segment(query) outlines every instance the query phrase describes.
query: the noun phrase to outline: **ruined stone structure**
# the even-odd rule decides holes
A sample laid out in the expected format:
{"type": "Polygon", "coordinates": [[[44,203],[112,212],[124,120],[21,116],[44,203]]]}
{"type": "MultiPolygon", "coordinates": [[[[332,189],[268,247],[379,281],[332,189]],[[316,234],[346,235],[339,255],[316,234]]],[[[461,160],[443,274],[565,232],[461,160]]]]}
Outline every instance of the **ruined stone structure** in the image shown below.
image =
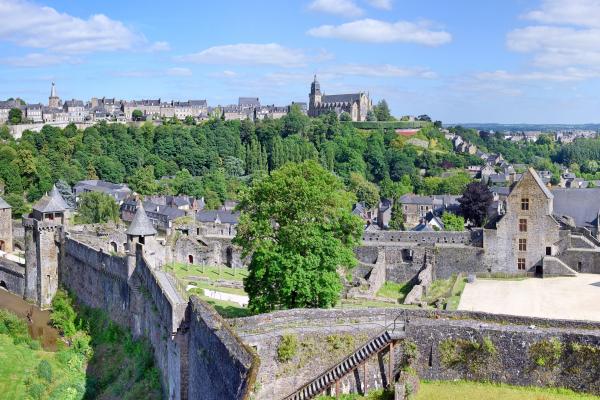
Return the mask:
{"type": "Polygon", "coordinates": [[[0,251],[4,252],[9,253],[13,251],[13,238],[11,206],[3,199],[0,196],[0,251]]]}

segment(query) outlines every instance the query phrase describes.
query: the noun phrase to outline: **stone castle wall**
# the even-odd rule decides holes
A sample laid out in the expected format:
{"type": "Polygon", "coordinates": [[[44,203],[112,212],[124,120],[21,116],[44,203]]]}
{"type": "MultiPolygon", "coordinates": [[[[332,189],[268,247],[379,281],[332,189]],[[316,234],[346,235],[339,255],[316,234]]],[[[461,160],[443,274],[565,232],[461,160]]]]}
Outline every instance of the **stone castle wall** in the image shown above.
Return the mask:
{"type": "Polygon", "coordinates": [[[189,384],[188,399],[220,400],[225,399],[240,399],[249,400],[251,393],[254,389],[254,385],[259,366],[259,359],[255,352],[241,341],[235,333],[215,310],[197,297],[193,296],[190,301],[189,336],[189,384]]]}
{"type": "Polygon", "coordinates": [[[19,264],[4,257],[0,257],[0,286],[4,286],[9,291],[22,297],[25,295],[25,269],[24,265],[19,264]]]}
{"type": "Polygon", "coordinates": [[[214,398],[249,399],[250,387],[257,370],[258,360],[252,351],[239,340],[233,332],[227,330],[226,323],[200,299],[193,298],[189,301],[181,295],[182,290],[168,273],[154,267],[146,258],[143,245],[137,243],[135,253],[125,256],[110,254],[68,237],[64,237],[59,273],[60,282],[76,296],[77,300],[88,306],[103,310],[117,323],[131,330],[135,337],[145,337],[154,348],[154,357],[166,391],[165,397],[171,400],[203,398],[214,398]],[[227,393],[225,397],[218,394],[227,393]],[[220,371],[217,375],[213,370],[220,371]]]}
{"type": "MultiPolygon", "coordinates": [[[[472,312],[451,312],[430,310],[381,309],[349,310],[288,310],[233,320],[232,324],[244,341],[256,349],[262,360],[258,380],[261,388],[256,399],[275,399],[290,393],[336,362],[321,363],[323,354],[332,351],[328,346],[332,337],[341,337],[345,334],[365,340],[387,328],[391,329],[395,320],[398,327],[405,322],[406,339],[415,343],[418,349],[418,360],[416,368],[421,378],[439,380],[470,379],[485,379],[517,385],[548,386],[564,387],[600,395],[600,361],[594,353],[586,350],[578,353],[573,350],[582,344],[600,348],[600,323],[520,317],[472,312]],[[494,344],[495,354],[481,367],[473,369],[461,364],[450,366],[444,364],[440,343],[447,339],[483,342],[484,338],[494,344]],[[297,363],[287,364],[277,360],[277,348],[283,335],[295,335],[301,343],[308,343],[316,349],[303,355],[313,357],[298,368],[297,363]],[[549,369],[536,366],[534,346],[555,341],[561,342],[561,350],[555,365],[549,369]]],[[[367,364],[365,379],[361,367],[341,382],[344,392],[355,391],[364,379],[368,389],[382,387],[386,382],[388,352],[384,352],[367,364]]],[[[402,346],[400,342],[395,348],[395,371],[399,368],[402,357],[402,346]]],[[[352,348],[336,359],[337,363],[356,348],[352,348]]]]}

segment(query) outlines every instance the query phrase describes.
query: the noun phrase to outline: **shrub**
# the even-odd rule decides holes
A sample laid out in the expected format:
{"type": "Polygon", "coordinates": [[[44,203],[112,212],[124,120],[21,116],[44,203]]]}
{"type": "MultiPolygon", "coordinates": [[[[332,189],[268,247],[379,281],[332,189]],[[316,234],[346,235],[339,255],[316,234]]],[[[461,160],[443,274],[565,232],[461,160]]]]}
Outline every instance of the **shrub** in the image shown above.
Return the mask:
{"type": "Polygon", "coordinates": [[[29,345],[30,349],[35,350],[39,350],[41,349],[41,345],[39,341],[37,340],[31,340],[30,342],[29,340],[29,345]]]}
{"type": "Polygon", "coordinates": [[[28,387],[28,392],[29,396],[35,400],[41,400],[44,398],[46,389],[44,385],[40,383],[34,383],[28,387]]]}
{"type": "Polygon", "coordinates": [[[558,365],[563,351],[563,344],[556,338],[552,338],[549,340],[542,340],[532,345],[529,349],[529,356],[535,365],[535,366],[547,369],[553,369],[558,365]]]}
{"type": "Polygon", "coordinates": [[[18,317],[14,314],[6,310],[0,309],[0,334],[5,334],[11,337],[15,344],[29,342],[30,339],[26,322],[18,317]]]}
{"type": "Polygon", "coordinates": [[[441,342],[439,347],[441,363],[446,367],[453,368],[463,368],[472,374],[479,375],[483,373],[493,360],[497,354],[497,349],[489,337],[485,337],[480,341],[473,339],[448,339],[441,342]]]}
{"type": "Polygon", "coordinates": [[[64,290],[58,290],[52,302],[52,312],[50,318],[52,326],[58,329],[63,335],[68,336],[75,334],[76,330],[75,319],[76,321],[76,313],[72,305],[72,300],[64,290]]]}
{"type": "Polygon", "coordinates": [[[296,355],[298,347],[298,341],[296,335],[283,335],[277,349],[277,357],[280,362],[285,362],[289,361],[296,355]]]}
{"type": "Polygon", "coordinates": [[[38,364],[37,369],[37,373],[38,377],[44,380],[49,383],[53,382],[52,381],[52,367],[48,361],[47,360],[43,360],[38,364]]]}

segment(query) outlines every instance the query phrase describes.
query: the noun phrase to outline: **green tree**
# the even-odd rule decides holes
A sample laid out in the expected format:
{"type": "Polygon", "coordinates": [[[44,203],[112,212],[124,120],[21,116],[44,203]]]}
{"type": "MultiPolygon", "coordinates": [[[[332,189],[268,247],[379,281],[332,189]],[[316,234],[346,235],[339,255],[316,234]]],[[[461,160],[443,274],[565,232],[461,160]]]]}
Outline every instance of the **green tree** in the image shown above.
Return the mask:
{"type": "Polygon", "coordinates": [[[135,109],[132,113],[132,120],[136,121],[140,121],[143,120],[143,112],[140,110],[139,109],[135,109]]]}
{"type": "Polygon", "coordinates": [[[249,308],[255,311],[264,312],[276,309],[311,307],[331,307],[338,301],[342,287],[338,268],[352,268],[356,262],[353,250],[358,244],[362,229],[362,222],[350,212],[354,197],[344,190],[344,186],[340,179],[320,166],[317,162],[311,160],[299,164],[289,163],[257,182],[241,196],[240,208],[242,213],[234,242],[242,247],[244,256],[252,254],[248,277],[244,280],[245,289],[249,296],[249,308]]]}
{"type": "Polygon", "coordinates": [[[114,199],[105,193],[96,192],[83,193],[80,199],[78,212],[77,221],[84,224],[99,223],[105,223],[111,221],[115,222],[118,221],[119,215],[119,208],[114,199]]]}
{"type": "Polygon", "coordinates": [[[378,102],[376,106],[373,107],[373,111],[378,121],[389,121],[393,120],[389,107],[385,99],[383,99],[378,102]]]}
{"type": "Polygon", "coordinates": [[[353,172],[350,176],[349,183],[349,190],[356,194],[356,196],[359,202],[363,202],[367,208],[371,208],[377,206],[380,200],[379,188],[375,184],[368,181],[361,175],[353,172]]]}
{"type": "Polygon", "coordinates": [[[464,217],[448,212],[443,212],[441,219],[444,225],[444,229],[447,231],[464,231],[464,217]]]}
{"type": "Polygon", "coordinates": [[[17,108],[13,108],[9,110],[8,119],[9,120],[11,124],[19,124],[23,122],[23,114],[21,109],[17,108]]]}
{"type": "Polygon", "coordinates": [[[11,210],[13,218],[19,218],[29,213],[31,210],[25,201],[22,194],[12,193],[3,196],[4,200],[13,208],[11,210]]]}
{"type": "Polygon", "coordinates": [[[392,209],[392,213],[391,218],[389,224],[389,228],[393,230],[405,230],[404,219],[404,215],[402,205],[399,200],[396,199],[393,204],[392,209]]]}
{"type": "Polygon", "coordinates": [[[156,194],[159,190],[159,186],[155,179],[154,172],[154,167],[150,165],[142,168],[138,168],[134,170],[132,175],[129,177],[128,182],[132,190],[136,192],[141,194],[148,195],[156,194]]]}
{"type": "Polygon", "coordinates": [[[342,112],[340,115],[339,120],[342,122],[348,122],[352,121],[352,119],[351,115],[347,112],[342,112]]]}

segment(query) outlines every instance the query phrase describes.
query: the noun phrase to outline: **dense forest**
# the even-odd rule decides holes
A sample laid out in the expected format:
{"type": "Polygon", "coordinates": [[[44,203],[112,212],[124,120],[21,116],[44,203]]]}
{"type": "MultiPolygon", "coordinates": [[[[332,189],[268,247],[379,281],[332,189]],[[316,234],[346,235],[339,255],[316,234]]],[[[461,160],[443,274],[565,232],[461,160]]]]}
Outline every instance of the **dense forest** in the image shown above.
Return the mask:
{"type": "MultiPolygon", "coordinates": [[[[21,139],[15,140],[0,129],[0,180],[4,185],[4,197],[14,208],[15,218],[27,211],[27,205],[38,199],[58,180],[70,185],[82,179],[101,179],[116,183],[127,182],[133,190],[143,194],[186,194],[205,198],[208,207],[217,208],[225,199],[235,198],[243,187],[252,183],[254,179],[277,169],[289,161],[297,162],[313,159],[342,178],[359,199],[372,206],[382,196],[396,198],[410,191],[423,194],[460,194],[471,180],[463,170],[468,165],[481,164],[482,160],[474,156],[454,153],[451,144],[435,125],[426,125],[416,136],[408,137],[397,134],[394,129],[382,128],[365,130],[356,128],[350,121],[340,121],[334,113],[310,119],[295,108],[282,119],[231,121],[216,119],[198,124],[170,121],[157,126],[150,123],[135,125],[99,123],[82,131],[71,125],[63,129],[45,125],[41,132],[25,132],[21,139]]],[[[487,151],[502,153],[509,162],[531,164],[544,169],[557,170],[557,161],[579,168],[584,172],[595,173],[594,162],[600,161],[600,140],[579,141],[562,147],[545,136],[536,143],[517,144],[456,126],[453,130],[487,151]]]]}

